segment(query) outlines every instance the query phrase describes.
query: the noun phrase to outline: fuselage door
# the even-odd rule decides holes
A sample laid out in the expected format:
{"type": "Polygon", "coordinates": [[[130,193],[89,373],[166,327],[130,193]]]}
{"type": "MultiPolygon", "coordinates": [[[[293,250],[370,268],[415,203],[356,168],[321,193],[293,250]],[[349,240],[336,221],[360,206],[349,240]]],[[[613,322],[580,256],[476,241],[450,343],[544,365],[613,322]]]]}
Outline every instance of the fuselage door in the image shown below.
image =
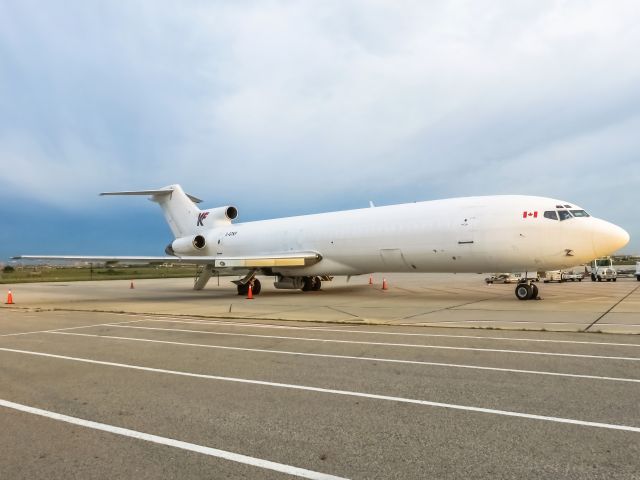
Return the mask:
{"type": "Polygon", "coordinates": [[[457,236],[457,243],[460,245],[466,245],[470,246],[474,244],[475,239],[474,236],[474,232],[476,221],[475,209],[467,208],[468,209],[463,209],[458,217],[457,236]]]}

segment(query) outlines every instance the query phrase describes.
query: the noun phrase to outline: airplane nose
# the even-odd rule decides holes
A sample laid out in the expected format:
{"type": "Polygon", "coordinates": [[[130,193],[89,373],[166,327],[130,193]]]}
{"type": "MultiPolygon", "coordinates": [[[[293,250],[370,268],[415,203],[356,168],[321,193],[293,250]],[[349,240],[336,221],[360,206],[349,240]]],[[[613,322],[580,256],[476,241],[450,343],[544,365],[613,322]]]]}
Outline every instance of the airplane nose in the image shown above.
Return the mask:
{"type": "Polygon", "coordinates": [[[629,233],[622,228],[609,222],[601,221],[593,233],[593,245],[595,254],[597,257],[610,255],[626,245],[630,239],[629,233]]]}

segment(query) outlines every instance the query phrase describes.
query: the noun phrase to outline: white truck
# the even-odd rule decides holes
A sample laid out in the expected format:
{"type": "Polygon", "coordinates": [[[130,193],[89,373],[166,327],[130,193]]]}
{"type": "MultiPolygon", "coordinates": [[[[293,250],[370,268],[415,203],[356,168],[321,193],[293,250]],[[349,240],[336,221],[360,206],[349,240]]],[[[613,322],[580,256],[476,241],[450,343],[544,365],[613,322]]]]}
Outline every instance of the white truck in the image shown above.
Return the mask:
{"type": "Polygon", "coordinates": [[[561,283],[565,281],[564,278],[564,274],[562,270],[556,270],[552,271],[545,271],[542,277],[544,283],[556,282],[560,282],[561,283]]]}
{"type": "Polygon", "coordinates": [[[584,277],[584,273],[578,273],[571,271],[569,272],[563,272],[562,277],[565,282],[570,281],[574,282],[576,281],[581,282],[584,277]]]}
{"type": "Polygon", "coordinates": [[[552,271],[548,271],[544,272],[541,277],[544,283],[557,282],[563,283],[569,281],[575,282],[576,281],[581,282],[584,277],[584,273],[576,273],[573,271],[569,271],[556,270],[552,271]]]}
{"type": "Polygon", "coordinates": [[[611,257],[604,257],[597,259],[593,260],[591,264],[591,273],[590,271],[591,280],[600,282],[604,280],[609,281],[617,281],[617,272],[613,266],[613,263],[611,257]]]}

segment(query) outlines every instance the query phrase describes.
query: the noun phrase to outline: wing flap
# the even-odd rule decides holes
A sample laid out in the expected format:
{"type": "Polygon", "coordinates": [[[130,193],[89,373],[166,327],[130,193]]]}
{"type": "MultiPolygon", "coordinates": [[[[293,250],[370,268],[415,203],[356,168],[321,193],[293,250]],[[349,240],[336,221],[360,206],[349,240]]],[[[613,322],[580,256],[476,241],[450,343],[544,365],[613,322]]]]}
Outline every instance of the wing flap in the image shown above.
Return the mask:
{"type": "Polygon", "coordinates": [[[11,258],[15,260],[70,261],[104,263],[135,263],[178,264],[211,265],[217,269],[245,269],[279,267],[302,267],[312,265],[320,261],[322,257],[318,252],[286,252],[288,253],[270,254],[255,256],[236,256],[232,257],[216,256],[123,256],[97,256],[23,255],[11,258]]]}

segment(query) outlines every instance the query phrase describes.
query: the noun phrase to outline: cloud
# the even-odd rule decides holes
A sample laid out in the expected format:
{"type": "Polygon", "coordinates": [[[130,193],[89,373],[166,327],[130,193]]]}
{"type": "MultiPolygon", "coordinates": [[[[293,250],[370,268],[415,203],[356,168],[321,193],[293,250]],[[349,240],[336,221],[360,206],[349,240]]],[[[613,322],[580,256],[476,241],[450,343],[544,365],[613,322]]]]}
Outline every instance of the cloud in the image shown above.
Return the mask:
{"type": "Polygon", "coordinates": [[[637,114],[640,103],[640,65],[635,59],[640,42],[639,15],[634,1],[438,2],[375,1],[275,2],[131,2],[126,4],[69,2],[61,5],[24,2],[0,7],[0,104],[0,174],[4,197],[24,196],[72,208],[95,201],[95,192],[109,189],[151,187],[177,182],[213,203],[237,203],[245,210],[267,213],[264,198],[276,214],[358,206],[372,198],[391,202],[507,191],[577,199],[596,212],[608,201],[592,197],[594,185],[617,192],[613,215],[627,228],[640,234],[639,222],[623,209],[640,200],[630,182],[638,180],[637,114]]]}

